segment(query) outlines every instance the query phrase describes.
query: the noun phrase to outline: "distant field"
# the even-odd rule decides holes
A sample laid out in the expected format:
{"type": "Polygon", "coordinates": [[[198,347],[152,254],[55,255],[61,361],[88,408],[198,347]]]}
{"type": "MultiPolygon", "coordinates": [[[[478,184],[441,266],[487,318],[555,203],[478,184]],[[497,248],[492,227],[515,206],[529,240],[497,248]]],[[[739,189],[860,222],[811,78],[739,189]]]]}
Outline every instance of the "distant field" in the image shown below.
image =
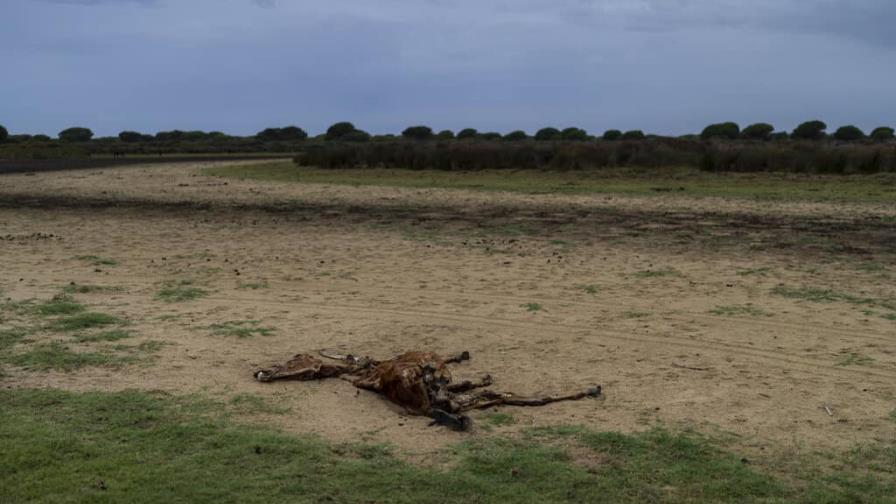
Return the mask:
{"type": "Polygon", "coordinates": [[[464,172],[425,170],[365,169],[320,169],[299,167],[290,162],[259,165],[239,165],[208,168],[203,172],[208,175],[253,180],[325,184],[447,188],[532,193],[603,193],[635,195],[676,195],[779,200],[870,202],[896,202],[896,175],[830,176],[762,173],[740,174],[714,174],[686,168],[673,168],[658,170],[616,169],[566,172],[525,170],[513,171],[503,170],[464,172]]]}

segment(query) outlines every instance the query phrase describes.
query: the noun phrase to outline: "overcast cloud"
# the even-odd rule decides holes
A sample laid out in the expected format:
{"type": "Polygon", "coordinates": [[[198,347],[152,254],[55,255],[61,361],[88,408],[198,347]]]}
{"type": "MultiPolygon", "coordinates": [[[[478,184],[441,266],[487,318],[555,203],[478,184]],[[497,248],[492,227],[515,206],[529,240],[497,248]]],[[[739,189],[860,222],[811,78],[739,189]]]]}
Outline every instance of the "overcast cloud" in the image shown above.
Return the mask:
{"type": "Polygon", "coordinates": [[[733,120],[743,124],[764,120],[786,130],[807,119],[820,118],[833,127],[852,122],[864,128],[896,124],[896,28],[896,1],[884,0],[338,0],[4,0],[0,15],[0,54],[5,75],[0,81],[0,122],[12,132],[55,133],[68,126],[84,125],[105,136],[124,130],[202,129],[249,135],[265,127],[296,124],[316,134],[337,120],[349,120],[372,132],[396,132],[411,124],[425,123],[438,129],[470,127],[501,131],[575,125],[596,133],[612,127],[675,135],[698,131],[709,122],[733,120]]]}

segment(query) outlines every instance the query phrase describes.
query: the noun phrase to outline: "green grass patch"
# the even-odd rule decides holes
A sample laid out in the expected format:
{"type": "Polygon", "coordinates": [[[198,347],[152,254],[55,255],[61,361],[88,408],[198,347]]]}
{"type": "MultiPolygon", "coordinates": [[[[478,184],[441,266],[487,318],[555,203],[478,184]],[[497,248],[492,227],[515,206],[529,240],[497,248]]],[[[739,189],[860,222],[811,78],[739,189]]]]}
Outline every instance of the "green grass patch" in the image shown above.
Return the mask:
{"type": "Polygon", "coordinates": [[[541,304],[537,303],[527,303],[520,306],[524,308],[528,311],[532,313],[538,312],[543,310],[543,306],[541,304]]]}
{"type": "Polygon", "coordinates": [[[727,305],[717,306],[708,312],[714,315],[725,316],[763,316],[769,314],[761,309],[755,307],[750,304],[744,305],[727,305]]]}
{"type": "Polygon", "coordinates": [[[128,359],[110,353],[82,352],[73,351],[70,347],[60,342],[39,343],[29,347],[25,352],[11,355],[4,359],[9,363],[33,371],[47,371],[51,370],[72,371],[85,367],[106,366],[116,366],[128,363],[128,359]]]}
{"type": "Polygon", "coordinates": [[[112,259],[94,255],[81,255],[76,257],[76,259],[89,262],[92,266],[114,266],[118,265],[118,262],[112,259]]]}
{"type": "Polygon", "coordinates": [[[51,299],[37,306],[35,310],[38,315],[47,316],[71,315],[82,312],[86,309],[84,306],[74,301],[66,295],[58,295],[51,299]]]}
{"type": "Polygon", "coordinates": [[[516,419],[512,415],[505,413],[493,413],[484,417],[484,420],[489,424],[495,426],[502,426],[511,425],[516,423],[516,419]]]}
{"type": "Polygon", "coordinates": [[[595,295],[600,291],[600,287],[596,284],[588,284],[590,285],[585,285],[581,287],[583,291],[587,293],[588,294],[595,295]]]}
{"type": "Polygon", "coordinates": [[[156,296],[157,299],[167,302],[182,302],[197,299],[208,295],[207,291],[201,288],[193,286],[192,280],[181,280],[179,281],[170,281],[164,283],[162,289],[159,290],[156,296]]]}
{"type": "Polygon", "coordinates": [[[290,162],[259,165],[241,165],[210,167],[202,171],[207,175],[248,180],[262,180],[309,184],[316,183],[358,186],[381,186],[462,189],[484,191],[508,191],[526,193],[561,193],[572,194],[605,193],[655,197],[702,196],[769,200],[896,202],[896,191],[881,191],[881,182],[888,176],[833,176],[761,173],[712,173],[689,168],[666,167],[655,169],[632,169],[628,168],[572,171],[509,170],[453,171],[384,169],[322,169],[299,167],[290,162]],[[656,191],[657,187],[676,187],[674,192],[656,191]]]}
{"type": "Polygon", "coordinates": [[[43,390],[0,390],[0,439],[4,440],[0,466],[11,469],[0,473],[0,486],[10,501],[62,501],[155,502],[176,500],[184,502],[263,502],[267,501],[443,503],[450,488],[450,499],[459,502],[641,502],[650,496],[670,496],[667,486],[674,485],[675,495],[706,502],[734,501],[787,495],[772,479],[755,472],[730,455],[702,447],[702,442],[670,435],[664,441],[629,441],[626,435],[600,448],[617,448],[614,464],[590,473],[559,448],[500,439],[470,442],[457,447],[455,464],[448,470],[420,467],[396,460],[389,449],[379,445],[334,446],[306,436],[291,436],[260,427],[237,425],[215,411],[212,405],[137,392],[80,394],[43,390]]]}
{"type": "Polygon", "coordinates": [[[118,292],[123,289],[119,287],[79,284],[74,283],[64,286],[62,290],[66,294],[78,294],[99,293],[118,292]]]}
{"type": "Polygon", "coordinates": [[[0,351],[4,351],[21,342],[29,335],[31,334],[31,330],[20,327],[15,327],[9,328],[0,329],[0,351]]]}
{"type": "Polygon", "coordinates": [[[211,325],[209,328],[213,334],[221,336],[243,338],[247,338],[255,336],[268,336],[275,330],[272,328],[259,326],[260,321],[256,320],[246,320],[244,321],[229,321],[211,325]]]}
{"type": "Polygon", "coordinates": [[[680,272],[670,268],[665,269],[653,270],[645,270],[634,273],[635,278],[645,278],[668,277],[674,277],[681,276],[680,272]]]}
{"type": "Polygon", "coordinates": [[[292,408],[275,405],[271,400],[259,396],[247,393],[242,393],[236,395],[231,398],[228,404],[234,411],[243,414],[262,414],[277,415],[289,413],[292,408]]]}
{"type": "Polygon", "coordinates": [[[858,365],[856,366],[868,365],[874,362],[874,359],[868,356],[855,352],[847,352],[839,358],[835,365],[840,366],[849,366],[858,365]]]}
{"type": "Polygon", "coordinates": [[[760,268],[752,268],[739,270],[735,271],[738,276],[767,276],[771,271],[771,269],[767,267],[762,267],[760,268]]]}
{"type": "Polygon", "coordinates": [[[49,328],[56,331],[70,332],[87,330],[94,328],[118,324],[122,322],[119,318],[108,314],[93,312],[86,312],[60,318],[51,323],[49,328]]]}
{"type": "Polygon", "coordinates": [[[237,288],[243,290],[253,290],[266,289],[270,287],[267,281],[261,281],[257,282],[239,282],[237,288]]]}
{"type": "Polygon", "coordinates": [[[73,336],[74,341],[81,343],[108,342],[121,340],[132,337],[131,333],[127,331],[119,329],[112,330],[89,334],[77,334],[73,336]]]}

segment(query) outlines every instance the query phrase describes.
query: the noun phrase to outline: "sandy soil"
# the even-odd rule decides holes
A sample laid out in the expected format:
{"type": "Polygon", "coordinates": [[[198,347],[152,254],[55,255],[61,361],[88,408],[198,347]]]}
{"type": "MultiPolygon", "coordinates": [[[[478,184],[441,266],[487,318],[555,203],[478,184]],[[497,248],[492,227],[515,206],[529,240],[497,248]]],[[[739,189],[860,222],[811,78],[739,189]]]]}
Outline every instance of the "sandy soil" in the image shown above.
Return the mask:
{"type": "MultiPolygon", "coordinates": [[[[597,430],[640,430],[656,424],[735,434],[738,444],[760,450],[843,448],[896,435],[889,416],[896,406],[896,322],[883,318],[887,309],[842,301],[819,303],[772,294],[776,286],[828,288],[870,299],[895,299],[892,208],[871,205],[768,203],[664,197],[552,196],[459,191],[284,185],[203,178],[197,165],[0,176],[0,288],[5,299],[48,298],[69,282],[122,287],[121,291],[77,295],[93,309],[126,317],[137,339],[165,341],[155,365],[43,373],[7,368],[2,387],[56,387],[75,390],[141,389],[201,393],[225,399],[247,392],[291,409],[289,414],[261,414],[260,419],[294,432],[319,434],[328,440],[390,442],[412,455],[422,455],[471,435],[491,435],[484,429],[465,435],[427,426],[426,419],[405,416],[380,398],[340,382],[258,384],[251,372],[301,351],[332,347],[383,358],[405,350],[470,351],[474,359],[457,367],[458,377],[492,373],[496,387],[521,393],[563,391],[601,383],[606,398],[531,408],[500,408],[516,421],[495,431],[508,432],[535,425],[581,424],[597,430]],[[211,291],[207,297],[173,304],[155,299],[163,281],[184,279],[211,291]],[[212,334],[211,324],[256,319],[273,334],[241,339],[212,334]],[[718,315],[714,308],[749,304],[763,314],[718,315]],[[115,259],[117,266],[95,266],[76,258],[87,254],[115,259]],[[507,225],[525,222],[526,232],[507,225]]],[[[473,416],[483,426],[489,411],[473,416]]]]}

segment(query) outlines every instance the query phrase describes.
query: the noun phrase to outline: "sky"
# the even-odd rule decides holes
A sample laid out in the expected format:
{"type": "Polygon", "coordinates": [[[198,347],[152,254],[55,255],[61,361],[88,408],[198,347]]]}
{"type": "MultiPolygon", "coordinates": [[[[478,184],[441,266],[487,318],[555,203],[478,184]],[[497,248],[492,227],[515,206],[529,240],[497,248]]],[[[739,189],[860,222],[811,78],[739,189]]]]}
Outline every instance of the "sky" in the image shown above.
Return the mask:
{"type": "Polygon", "coordinates": [[[148,133],[171,129],[217,131],[247,136],[267,127],[297,125],[314,135],[345,119],[372,133],[397,133],[408,125],[425,124],[437,130],[471,127],[484,131],[536,130],[545,126],[577,126],[598,134],[609,128],[672,135],[698,132],[710,122],[734,121],[742,125],[763,121],[788,131],[804,120],[821,119],[832,128],[852,123],[866,130],[883,125],[896,126],[896,0],[0,0],[0,123],[13,133],[54,134],[69,126],[86,126],[102,137],[130,129],[148,133]]]}

